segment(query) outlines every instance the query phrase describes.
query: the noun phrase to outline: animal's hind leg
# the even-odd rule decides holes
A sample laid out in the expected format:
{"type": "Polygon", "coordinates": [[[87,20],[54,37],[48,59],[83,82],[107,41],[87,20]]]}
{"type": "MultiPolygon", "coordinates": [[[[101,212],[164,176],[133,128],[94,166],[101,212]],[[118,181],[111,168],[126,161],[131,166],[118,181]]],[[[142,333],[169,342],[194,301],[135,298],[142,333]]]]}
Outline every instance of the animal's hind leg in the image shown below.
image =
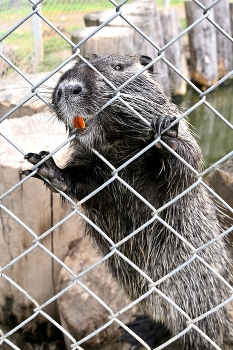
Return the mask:
{"type": "MultiPolygon", "coordinates": [[[[160,339],[169,334],[169,331],[162,325],[150,319],[148,316],[144,315],[138,315],[133,322],[126,324],[126,326],[136,334],[152,348],[156,346],[160,339]]],[[[131,334],[127,332],[127,333],[123,334],[118,340],[118,341],[127,342],[131,344],[132,345],[131,350],[135,350],[140,348],[142,346],[141,343],[136,340],[131,334]]]]}

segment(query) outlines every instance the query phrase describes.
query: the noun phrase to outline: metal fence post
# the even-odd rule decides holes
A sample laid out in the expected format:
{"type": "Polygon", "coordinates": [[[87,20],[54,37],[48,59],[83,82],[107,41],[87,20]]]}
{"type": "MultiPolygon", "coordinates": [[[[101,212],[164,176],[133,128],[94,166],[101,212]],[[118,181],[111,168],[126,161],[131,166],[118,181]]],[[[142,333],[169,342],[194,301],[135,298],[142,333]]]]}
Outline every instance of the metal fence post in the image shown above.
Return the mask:
{"type": "MultiPolygon", "coordinates": [[[[42,60],[43,62],[44,54],[43,35],[42,21],[40,17],[36,15],[34,15],[33,18],[33,34],[34,48],[33,67],[33,71],[37,70],[39,65],[42,60]]],[[[40,11],[41,14],[41,5],[40,3],[38,6],[40,9],[39,13],[40,11]]]]}

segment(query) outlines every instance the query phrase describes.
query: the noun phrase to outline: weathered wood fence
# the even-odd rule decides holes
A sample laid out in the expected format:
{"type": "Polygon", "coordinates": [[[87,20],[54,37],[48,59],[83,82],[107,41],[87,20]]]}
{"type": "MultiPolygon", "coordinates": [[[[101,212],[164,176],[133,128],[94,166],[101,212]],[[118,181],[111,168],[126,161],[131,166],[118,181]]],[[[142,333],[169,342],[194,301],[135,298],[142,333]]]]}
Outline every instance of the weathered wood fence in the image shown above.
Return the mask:
{"type": "MultiPolygon", "coordinates": [[[[191,78],[194,82],[206,87],[210,86],[233,69],[232,54],[232,44],[229,39],[225,36],[211,23],[206,19],[193,28],[189,33],[190,61],[190,70],[191,78]]],[[[210,12],[210,18],[214,21],[227,33],[232,36],[231,26],[232,27],[231,21],[232,15],[230,17],[230,8],[233,12],[233,6],[226,0],[221,0],[210,12]]],[[[203,10],[191,1],[185,1],[185,6],[187,22],[188,26],[201,17],[203,10]]],[[[202,4],[207,6],[209,4],[208,0],[203,0],[202,4]]]]}
{"type": "MultiPolygon", "coordinates": [[[[232,47],[231,42],[208,21],[208,19],[204,19],[188,33],[188,40],[186,35],[171,45],[165,52],[165,56],[180,72],[205,89],[229,72],[233,69],[232,54],[232,47]],[[183,44],[187,41],[188,45],[183,44]]],[[[158,50],[149,43],[142,35],[137,32],[125,21],[121,18],[117,17],[82,45],[80,47],[82,55],[87,56],[92,53],[101,54],[115,54],[113,53],[130,54],[141,53],[153,57],[157,56],[158,50]]],[[[162,47],[176,36],[182,31],[181,19],[176,7],[158,9],[154,0],[143,0],[124,6],[124,16],[146,34],[158,47],[162,47]]],[[[157,80],[171,95],[185,95],[187,86],[186,82],[177,75],[172,68],[169,67],[160,60],[156,64],[157,80]]],[[[233,5],[226,0],[223,0],[210,11],[210,17],[231,36],[233,29],[233,5]]],[[[91,33],[110,16],[111,10],[89,14],[84,17],[86,28],[77,30],[72,34],[72,41],[78,43],[91,33]]],[[[185,1],[185,10],[187,26],[190,25],[203,15],[203,10],[192,1],[185,1]]],[[[208,0],[203,0],[202,4],[208,6],[208,0]]]]}

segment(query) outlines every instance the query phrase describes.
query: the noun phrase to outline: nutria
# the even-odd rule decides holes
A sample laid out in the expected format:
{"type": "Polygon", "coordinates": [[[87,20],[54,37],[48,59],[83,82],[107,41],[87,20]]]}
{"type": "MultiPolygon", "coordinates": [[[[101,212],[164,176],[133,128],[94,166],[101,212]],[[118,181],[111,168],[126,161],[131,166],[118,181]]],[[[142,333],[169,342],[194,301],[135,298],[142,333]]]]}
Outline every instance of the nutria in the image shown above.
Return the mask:
{"type": "MultiPolygon", "coordinates": [[[[47,160],[40,168],[38,173],[49,179],[51,184],[75,200],[80,200],[112,178],[113,167],[117,168],[151,143],[159,136],[173,151],[158,143],[152,146],[145,152],[118,172],[118,177],[99,192],[84,202],[82,206],[88,218],[116,243],[154,218],[153,221],[119,246],[118,251],[129,259],[155,282],[173,271],[193,256],[192,250],[201,246],[223,232],[217,218],[217,209],[203,185],[199,184],[176,201],[155,214],[152,208],[159,209],[197,181],[197,172],[201,172],[202,162],[201,152],[185,121],[175,122],[180,113],[176,105],[164,94],[163,90],[156,82],[156,74],[150,58],[145,56],[100,56],[92,55],[88,61],[94,68],[81,60],[61,77],[53,92],[52,103],[57,118],[65,124],[71,134],[77,115],[81,119],[86,128],[77,129],[77,137],[71,142],[71,154],[64,169],[59,169],[52,159],[47,160]],[[117,88],[146,65],[148,69],[138,76],[121,90],[121,98],[143,117],[145,122],[117,98],[105,108],[101,109],[108,101],[116,95],[113,86],[106,81],[105,77],[117,88]],[[92,148],[99,152],[112,166],[108,165],[93,152],[92,148]],[[176,157],[175,153],[180,156],[192,167],[194,171],[176,157]],[[132,187],[137,193],[132,192],[128,185],[132,187]],[[146,201],[142,200],[137,194],[143,197],[146,201]]],[[[187,328],[187,321],[202,315],[229,298],[229,289],[200,259],[196,258],[183,268],[158,284],[156,288],[175,303],[186,315],[173,306],[155,290],[140,302],[140,308],[154,321],[165,326],[173,336],[186,329],[180,338],[181,348],[185,350],[205,350],[213,348],[210,341],[206,339],[194,327],[187,328]]],[[[107,260],[109,270],[131,299],[135,300],[151,289],[151,283],[116,253],[107,260]]],[[[222,349],[228,350],[232,349],[232,328],[225,309],[222,307],[194,324],[222,349]]],[[[223,238],[197,253],[202,258],[226,280],[230,277],[229,266],[231,262],[223,238]]],[[[92,226],[86,223],[86,231],[95,243],[100,254],[104,256],[110,252],[111,244],[92,226]]],[[[33,165],[47,154],[43,152],[39,155],[29,153],[26,157],[33,165]]],[[[155,338],[141,334],[139,335],[153,348],[158,338],[155,330],[155,338]]],[[[139,343],[132,341],[133,349],[139,348],[139,343]]]]}

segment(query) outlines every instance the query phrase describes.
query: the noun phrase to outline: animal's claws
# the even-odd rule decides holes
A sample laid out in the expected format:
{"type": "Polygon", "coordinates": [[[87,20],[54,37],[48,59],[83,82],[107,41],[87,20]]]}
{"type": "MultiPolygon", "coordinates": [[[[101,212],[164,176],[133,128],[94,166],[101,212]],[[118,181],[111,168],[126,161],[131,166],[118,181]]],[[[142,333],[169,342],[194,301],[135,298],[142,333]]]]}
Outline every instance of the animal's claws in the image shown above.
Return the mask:
{"type": "MultiPolygon", "coordinates": [[[[63,192],[67,190],[67,186],[64,180],[64,177],[61,171],[57,166],[52,157],[51,157],[45,161],[39,168],[37,174],[33,175],[33,177],[40,178],[40,176],[50,181],[51,185],[59,190],[63,191],[63,192]]],[[[25,158],[25,159],[34,165],[36,164],[44,158],[50,153],[46,151],[42,151],[38,154],[34,153],[29,153],[23,157],[25,158]]],[[[26,170],[21,172],[21,174],[28,176],[31,172],[31,170],[26,170]]],[[[49,185],[47,186],[51,189],[53,188],[49,185]]]]}
{"type": "MultiPolygon", "coordinates": [[[[155,322],[148,317],[144,315],[140,315],[136,316],[135,320],[125,325],[129,328],[143,340],[151,347],[157,346],[156,345],[160,339],[168,335],[168,330],[160,324],[155,322]]],[[[126,342],[131,344],[131,350],[135,350],[140,348],[142,346],[140,342],[128,332],[126,332],[126,333],[120,336],[117,340],[117,342],[126,342]]]]}
{"type": "MultiPolygon", "coordinates": [[[[177,123],[170,128],[164,132],[162,132],[170,126],[176,119],[176,117],[174,116],[166,115],[168,116],[163,116],[159,115],[159,116],[154,117],[151,122],[151,126],[154,131],[156,134],[161,135],[161,140],[168,144],[168,146],[172,148],[175,152],[178,146],[178,131],[179,123],[177,123]]],[[[169,151],[158,142],[154,146],[163,153],[169,153],[169,151]]]]}
{"type": "Polygon", "coordinates": [[[29,162],[34,165],[38,163],[41,159],[40,155],[39,155],[35,153],[29,153],[25,155],[24,158],[25,159],[29,162]]]}

